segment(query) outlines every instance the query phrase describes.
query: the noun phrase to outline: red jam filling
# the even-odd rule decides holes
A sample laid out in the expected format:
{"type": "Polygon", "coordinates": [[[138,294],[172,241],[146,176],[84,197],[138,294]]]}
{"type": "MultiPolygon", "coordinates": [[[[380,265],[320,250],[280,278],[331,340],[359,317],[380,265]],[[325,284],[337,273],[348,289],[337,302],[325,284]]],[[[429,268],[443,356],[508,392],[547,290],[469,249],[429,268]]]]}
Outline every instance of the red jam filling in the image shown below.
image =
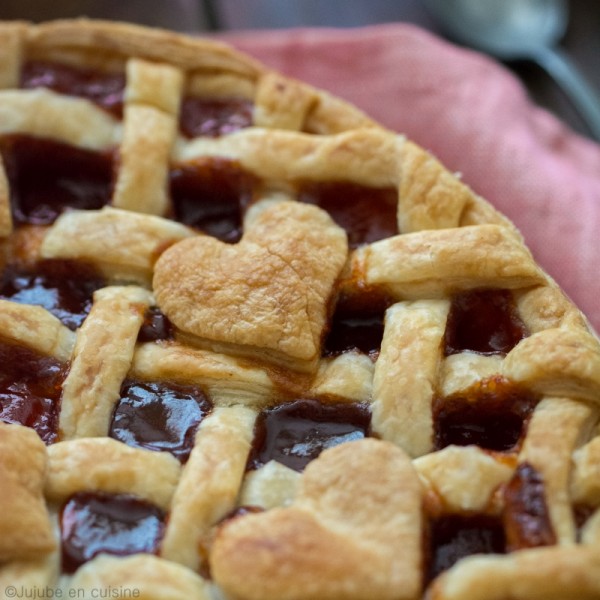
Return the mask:
{"type": "Polygon", "coordinates": [[[171,171],[171,196],[175,220],[195,228],[224,242],[235,243],[241,238],[243,214],[251,199],[254,182],[251,176],[243,171],[234,162],[224,159],[214,159],[209,161],[185,165],[171,171]]]}
{"type": "Polygon", "coordinates": [[[139,553],[156,553],[164,531],[165,513],[157,507],[149,503],[128,495],[114,495],[92,492],[81,492],[71,497],[63,506],[60,517],[62,549],[62,568],[64,573],[73,573],[80,566],[101,553],[123,556],[139,553]]]}
{"type": "Polygon", "coordinates": [[[0,148],[6,167],[10,188],[10,199],[13,217],[16,224],[49,225],[67,208],[84,209],[98,209],[109,203],[111,196],[113,176],[113,162],[111,153],[101,153],[74,147],[60,142],[22,135],[3,138],[0,148]]]}
{"type": "Polygon", "coordinates": [[[253,102],[242,98],[212,99],[206,99],[194,97],[185,97],[182,103],[180,114],[180,129],[188,138],[192,138],[201,136],[216,137],[229,134],[252,125],[253,111],[253,102]]]}
{"type": "Polygon", "coordinates": [[[508,549],[512,551],[520,549],[551,545],[556,544],[556,537],[554,533],[545,499],[543,478],[529,463],[522,463],[516,470],[513,476],[504,489],[504,496],[505,506],[503,515],[504,527],[506,532],[508,549]]]}
{"type": "Polygon", "coordinates": [[[32,270],[10,266],[5,269],[0,278],[0,298],[8,299],[15,302],[42,306],[61,320],[63,324],[73,330],[80,327],[92,306],[94,291],[104,286],[105,282],[92,267],[81,262],[57,260],[40,261],[32,270]]]}
{"type": "Polygon", "coordinates": [[[182,462],[186,462],[193,447],[195,435],[201,421],[210,412],[212,405],[200,389],[194,386],[187,386],[170,383],[125,381],[121,389],[121,397],[116,405],[108,435],[131,446],[157,451],[169,452],[182,462]]]}
{"type": "Polygon", "coordinates": [[[162,340],[171,340],[174,336],[174,327],[167,317],[162,313],[158,307],[149,307],[144,314],[144,320],[139,332],[138,338],[138,342],[142,343],[147,342],[152,342],[162,340]]]}
{"type": "Polygon", "coordinates": [[[448,317],[444,341],[446,356],[468,350],[486,355],[497,354],[506,354],[520,341],[528,335],[527,329],[519,316],[511,293],[506,290],[476,290],[459,294],[454,297],[448,317]]]}
{"type": "Polygon", "coordinates": [[[478,383],[464,392],[444,398],[435,398],[433,405],[434,437],[435,448],[440,449],[452,444],[462,446],[473,444],[492,451],[509,451],[514,449],[522,438],[524,429],[538,399],[526,390],[498,377],[478,383]]]}
{"type": "Polygon", "coordinates": [[[396,188],[370,188],[355,184],[340,182],[330,183],[305,183],[300,186],[298,201],[317,205],[328,213],[337,224],[347,232],[349,246],[353,248],[398,234],[397,215],[398,194],[396,188]]]}
{"type": "Polygon", "coordinates": [[[258,417],[255,426],[253,444],[248,463],[248,470],[257,469],[271,460],[275,460],[297,471],[302,471],[310,461],[316,458],[324,450],[342,443],[367,437],[370,429],[370,412],[367,406],[362,404],[323,404],[316,400],[308,399],[300,399],[262,411],[258,417]]]}
{"type": "Polygon", "coordinates": [[[125,75],[121,73],[104,73],[100,71],[69,66],[41,61],[30,61],[24,64],[21,74],[21,88],[30,89],[44,87],[61,94],[85,98],[90,100],[111,113],[118,118],[122,117],[123,96],[125,85],[125,75]]]}
{"type": "Polygon", "coordinates": [[[460,559],[475,554],[500,554],[505,552],[506,541],[501,519],[482,515],[447,515],[431,521],[430,540],[430,556],[428,572],[426,578],[429,583],[442,572],[450,568],[460,559]]]}
{"type": "Polygon", "coordinates": [[[66,373],[62,364],[56,358],[41,355],[30,349],[0,341],[0,420],[6,423],[20,424],[33,428],[47,445],[56,441],[58,425],[58,410],[62,389],[62,384],[66,373]]]}
{"type": "Polygon", "coordinates": [[[372,292],[340,296],[336,304],[335,311],[330,322],[330,328],[324,344],[323,356],[336,356],[346,352],[357,351],[368,355],[375,360],[379,353],[384,331],[384,322],[385,312],[392,303],[391,299],[380,293],[372,292]]]}

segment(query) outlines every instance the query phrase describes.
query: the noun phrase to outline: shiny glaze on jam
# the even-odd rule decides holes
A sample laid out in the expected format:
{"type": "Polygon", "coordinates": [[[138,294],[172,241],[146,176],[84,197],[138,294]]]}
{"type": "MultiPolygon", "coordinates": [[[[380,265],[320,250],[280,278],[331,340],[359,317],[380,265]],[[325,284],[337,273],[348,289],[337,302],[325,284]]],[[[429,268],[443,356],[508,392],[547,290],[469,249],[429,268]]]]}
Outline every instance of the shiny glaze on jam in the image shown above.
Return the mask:
{"type": "Polygon", "coordinates": [[[12,266],[7,267],[0,277],[0,297],[15,302],[42,306],[61,320],[63,324],[73,330],[80,327],[92,306],[94,291],[104,286],[105,282],[91,266],[78,261],[56,260],[41,261],[31,268],[12,266]]]}
{"type": "Polygon", "coordinates": [[[108,73],[95,70],[42,61],[28,61],[22,67],[20,88],[29,89],[44,87],[61,94],[81,97],[90,100],[120,119],[122,115],[123,97],[125,85],[125,73],[108,73]]]}
{"type": "Polygon", "coordinates": [[[181,166],[172,170],[170,176],[171,182],[170,186],[174,217],[177,221],[195,228],[224,242],[235,243],[241,238],[243,214],[251,199],[254,182],[253,178],[242,170],[235,162],[224,159],[211,159],[181,166]]]}
{"type": "Polygon", "coordinates": [[[125,381],[121,389],[121,398],[116,404],[109,430],[109,436],[119,440],[131,446],[157,451],[169,452],[184,463],[187,459],[193,447],[195,434],[202,419],[210,412],[212,405],[200,389],[194,386],[188,386],[159,382],[125,381]]]}
{"type": "Polygon", "coordinates": [[[248,469],[257,469],[271,460],[275,460],[297,471],[302,471],[309,462],[317,457],[324,450],[344,442],[360,439],[369,435],[371,413],[365,404],[325,404],[313,399],[299,399],[275,407],[263,410],[258,417],[255,426],[253,444],[248,462],[248,469]]]}
{"type": "Polygon", "coordinates": [[[504,489],[504,499],[505,505],[503,517],[508,547],[510,551],[526,548],[530,548],[555,544],[556,540],[545,499],[543,479],[538,471],[528,463],[522,463],[517,468],[512,478],[506,485],[504,489]]]}
{"type": "Polygon", "coordinates": [[[138,342],[152,342],[162,340],[169,340],[173,339],[174,333],[174,328],[171,322],[161,310],[157,307],[149,307],[144,314],[144,319],[138,335],[138,342]]]}
{"type": "Polygon", "coordinates": [[[398,234],[397,215],[398,194],[395,188],[373,188],[345,182],[333,182],[329,183],[303,183],[300,187],[298,201],[317,205],[328,213],[337,224],[347,231],[349,246],[353,248],[398,234]]]}
{"type": "Polygon", "coordinates": [[[369,292],[341,295],[336,304],[334,313],[330,321],[329,330],[324,343],[323,356],[336,356],[345,352],[356,351],[367,354],[375,360],[379,353],[384,330],[384,318],[386,309],[393,303],[392,299],[387,297],[383,294],[373,290],[369,292]]]}
{"type": "Polygon", "coordinates": [[[182,102],[180,113],[180,129],[187,137],[192,138],[201,136],[216,137],[229,134],[252,125],[253,105],[251,101],[241,98],[211,99],[192,97],[185,97],[182,102]]]}
{"type": "Polygon", "coordinates": [[[161,509],[147,502],[128,495],[114,495],[97,492],[81,492],[71,497],[62,508],[60,517],[62,556],[62,568],[64,573],[72,573],[80,566],[102,552],[114,555],[125,556],[137,553],[156,553],[164,531],[165,514],[161,509]]]}
{"type": "Polygon", "coordinates": [[[476,384],[464,392],[444,398],[435,398],[433,404],[434,438],[435,448],[440,449],[452,444],[463,446],[473,444],[494,451],[510,451],[519,444],[530,415],[539,399],[526,390],[500,377],[494,377],[476,384]]]}
{"type": "Polygon", "coordinates": [[[113,162],[111,153],[101,153],[83,149],[52,140],[22,135],[4,137],[0,144],[0,150],[6,167],[10,188],[10,199],[13,218],[16,224],[48,225],[53,223],[66,208],[85,209],[89,210],[98,209],[110,202],[113,182],[113,162]]]}
{"type": "Polygon", "coordinates": [[[53,443],[57,436],[59,406],[63,382],[66,372],[65,367],[55,358],[41,355],[28,348],[0,341],[0,421],[19,424],[33,428],[47,445],[53,443]]]}
{"type": "Polygon", "coordinates": [[[444,340],[444,348],[446,356],[468,350],[487,355],[494,354],[506,354],[520,341],[528,335],[527,328],[519,316],[511,293],[506,290],[475,290],[456,295],[453,299],[447,322],[444,340]]]}
{"type": "Polygon", "coordinates": [[[460,559],[475,554],[500,554],[505,552],[506,542],[501,520],[494,517],[482,515],[446,515],[433,520],[430,525],[429,542],[429,562],[426,583],[431,581],[442,572],[450,568],[460,559]]]}

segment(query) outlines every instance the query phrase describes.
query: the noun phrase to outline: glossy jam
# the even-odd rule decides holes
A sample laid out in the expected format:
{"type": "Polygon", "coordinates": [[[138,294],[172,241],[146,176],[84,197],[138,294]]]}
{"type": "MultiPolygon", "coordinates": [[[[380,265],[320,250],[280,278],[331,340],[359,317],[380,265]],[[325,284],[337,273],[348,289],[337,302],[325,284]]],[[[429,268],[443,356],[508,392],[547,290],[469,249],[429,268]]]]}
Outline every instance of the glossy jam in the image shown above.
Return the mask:
{"type": "Polygon", "coordinates": [[[99,209],[110,201],[112,189],[113,173],[113,162],[111,153],[102,153],[86,150],[51,140],[20,135],[3,138],[0,148],[5,163],[10,186],[10,199],[13,217],[16,224],[49,225],[67,208],[86,209],[99,209]]]}
{"type": "Polygon", "coordinates": [[[194,97],[185,97],[182,103],[180,114],[180,128],[185,135],[190,138],[202,136],[216,137],[229,134],[252,125],[253,104],[248,100],[240,98],[214,99],[206,99],[194,97]]]}
{"type": "Polygon", "coordinates": [[[496,451],[510,451],[519,444],[529,417],[538,400],[528,391],[501,378],[492,378],[476,384],[464,393],[442,398],[435,398],[433,405],[434,439],[436,449],[440,449],[452,444],[463,446],[474,444],[483,448],[496,451]]]}
{"type": "Polygon", "coordinates": [[[356,351],[367,354],[375,360],[379,353],[384,330],[384,318],[386,309],[391,305],[392,300],[383,294],[372,291],[372,292],[341,296],[337,301],[334,313],[330,321],[330,328],[324,343],[323,356],[336,356],[345,352],[356,351]]]}
{"type": "Polygon", "coordinates": [[[195,228],[224,242],[235,243],[242,237],[242,220],[244,212],[251,199],[254,182],[251,176],[243,171],[236,163],[223,159],[213,159],[208,161],[185,165],[171,171],[171,196],[175,219],[184,224],[195,228]]]}
{"type": "Polygon", "coordinates": [[[125,556],[137,553],[156,553],[164,530],[165,515],[162,510],[151,504],[128,495],[113,495],[90,492],[82,492],[71,497],[62,508],[60,519],[62,550],[62,568],[64,573],[72,573],[80,566],[102,552],[114,555],[125,556]]]}
{"type": "Polygon", "coordinates": [[[138,342],[142,343],[163,340],[168,340],[173,339],[174,333],[174,327],[167,317],[162,313],[158,307],[149,307],[145,313],[143,322],[138,337],[138,342]]]}
{"type": "Polygon", "coordinates": [[[39,262],[33,269],[7,267],[0,277],[0,297],[24,304],[30,304],[42,306],[61,320],[63,324],[73,330],[80,327],[92,306],[94,291],[104,286],[105,282],[91,266],[75,261],[48,260],[39,262]]]}
{"type": "Polygon", "coordinates": [[[398,234],[397,219],[397,211],[398,197],[397,190],[392,188],[373,188],[342,182],[331,183],[305,183],[300,187],[298,199],[303,202],[314,204],[328,212],[334,221],[347,232],[349,245],[352,248],[398,234]]]}
{"type": "Polygon", "coordinates": [[[323,404],[316,400],[308,399],[301,399],[262,411],[257,419],[255,427],[253,444],[248,463],[248,469],[256,469],[270,461],[275,460],[297,471],[302,471],[309,462],[317,457],[324,450],[342,443],[363,438],[369,435],[370,421],[370,411],[366,405],[358,404],[323,404]]]}
{"type": "Polygon", "coordinates": [[[0,420],[7,423],[14,423],[32,427],[46,444],[50,444],[56,440],[57,434],[59,406],[65,372],[64,366],[54,358],[41,355],[27,348],[0,341],[0,420]]]}
{"type": "Polygon", "coordinates": [[[197,428],[204,417],[210,412],[212,405],[200,389],[194,386],[185,386],[172,383],[127,381],[122,386],[120,399],[116,405],[108,435],[131,446],[157,451],[169,452],[183,462],[187,460],[192,449],[197,428]]]}
{"type": "Polygon", "coordinates": [[[556,540],[545,500],[544,485],[541,475],[529,463],[522,463],[516,470],[513,476],[504,489],[505,508],[503,517],[508,547],[511,551],[521,549],[555,544],[556,540]]]}
{"type": "Polygon", "coordinates": [[[511,293],[506,290],[476,290],[457,295],[453,299],[447,323],[444,341],[446,356],[468,350],[487,355],[494,354],[506,354],[520,341],[528,335],[527,329],[519,316],[511,293]]]}
{"type": "Polygon", "coordinates": [[[435,520],[431,523],[430,540],[430,555],[427,582],[433,579],[442,572],[450,568],[460,559],[475,554],[497,554],[504,553],[506,544],[501,519],[480,515],[447,515],[435,520]]]}
{"type": "Polygon", "coordinates": [[[21,74],[21,88],[28,89],[44,87],[65,95],[70,95],[88,99],[118,117],[122,117],[123,96],[125,85],[125,73],[106,73],[96,70],[80,68],[41,61],[29,61],[24,64],[21,74]]]}

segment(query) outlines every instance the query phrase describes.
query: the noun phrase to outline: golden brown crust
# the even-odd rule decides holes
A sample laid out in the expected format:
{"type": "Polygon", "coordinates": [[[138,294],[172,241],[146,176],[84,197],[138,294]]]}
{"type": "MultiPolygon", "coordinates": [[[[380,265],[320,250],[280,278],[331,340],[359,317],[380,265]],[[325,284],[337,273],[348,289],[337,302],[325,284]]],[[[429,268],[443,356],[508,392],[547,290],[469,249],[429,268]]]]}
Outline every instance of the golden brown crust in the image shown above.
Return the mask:
{"type": "Polygon", "coordinates": [[[530,253],[512,231],[497,225],[486,225],[418,232],[389,238],[360,249],[355,260],[362,263],[368,284],[384,286],[399,298],[408,299],[444,297],[460,290],[489,287],[494,288],[520,288],[542,283],[546,277],[535,263],[530,253]]]}
{"type": "Polygon", "coordinates": [[[49,448],[49,463],[44,493],[51,502],[62,503],[75,493],[85,491],[97,491],[115,494],[131,494],[144,499],[166,510],[170,507],[171,500],[180,476],[181,468],[179,461],[169,454],[153,452],[128,446],[118,441],[104,437],[98,437],[58,442],[49,448]]]}
{"type": "Polygon", "coordinates": [[[120,395],[121,385],[130,368],[139,330],[142,324],[145,310],[151,303],[151,296],[147,290],[133,286],[127,287],[105,287],[95,292],[92,310],[79,331],[68,376],[63,385],[62,406],[60,415],[59,432],[62,439],[107,435],[114,406],[120,395]]]}
{"type": "Polygon", "coordinates": [[[76,259],[92,264],[114,281],[124,280],[135,281],[148,285],[151,280],[154,263],[162,251],[172,244],[195,234],[191,229],[180,224],[157,216],[140,214],[110,207],[106,207],[97,211],[92,210],[86,211],[73,210],[64,213],[45,233],[40,252],[42,258],[76,259]]]}
{"type": "Polygon", "coordinates": [[[35,432],[19,425],[8,425],[0,422],[0,453],[2,457],[0,464],[0,479],[2,483],[2,494],[0,494],[0,529],[2,533],[0,540],[0,562],[40,558],[55,549],[55,541],[51,525],[43,496],[43,487],[47,464],[46,448],[35,432]]]}
{"type": "Polygon", "coordinates": [[[64,594],[74,597],[78,596],[92,598],[102,590],[106,593],[111,593],[111,590],[126,590],[123,594],[135,594],[135,598],[143,600],[210,600],[211,596],[208,583],[199,576],[178,564],[150,555],[139,554],[131,557],[119,558],[102,555],[89,562],[77,571],[64,594]]]}
{"type": "Polygon", "coordinates": [[[444,332],[449,306],[447,299],[395,303],[386,313],[386,325],[381,347],[381,353],[375,368],[373,393],[374,397],[372,422],[374,430],[386,439],[397,444],[414,457],[430,452],[433,444],[433,417],[431,409],[441,357],[440,343],[444,332]]]}
{"type": "Polygon", "coordinates": [[[333,291],[333,285],[345,262],[347,251],[346,235],[324,212],[315,207],[288,202],[274,203],[252,220],[241,242],[233,247],[208,237],[198,237],[178,243],[162,254],[155,266],[153,286],[159,306],[178,328],[196,336],[210,348],[225,348],[232,352],[264,359],[301,371],[315,369],[327,316],[327,303],[333,291]],[[324,264],[321,258],[323,251],[328,253],[328,261],[324,264]]]}
{"type": "Polygon", "coordinates": [[[211,553],[211,570],[216,581],[232,597],[245,600],[337,599],[380,598],[415,598],[420,588],[420,548],[421,490],[419,481],[406,455],[394,446],[373,439],[345,444],[323,452],[304,472],[297,495],[290,507],[241,517],[223,525],[218,534],[211,553]]]}
{"type": "Polygon", "coordinates": [[[252,438],[254,421],[256,413],[249,408],[239,407],[218,408],[203,421],[196,435],[196,442],[189,460],[185,467],[174,498],[169,522],[161,548],[161,556],[185,565],[195,571],[207,565],[201,563],[201,557],[209,551],[213,527],[229,512],[234,509],[241,483],[252,438]]]}
{"type": "Polygon", "coordinates": [[[502,557],[491,557],[476,556],[468,558],[439,578],[425,596],[426,600],[504,600],[508,598],[516,600],[564,600],[568,598],[576,598],[580,600],[594,600],[600,593],[600,580],[599,575],[600,553],[597,548],[568,545],[534,549],[524,552],[518,552],[502,557]]]}
{"type": "Polygon", "coordinates": [[[53,356],[64,363],[69,359],[73,350],[75,342],[75,334],[60,322],[57,318],[42,307],[17,303],[7,300],[0,299],[0,325],[1,337],[9,342],[30,348],[41,354],[53,356]]]}

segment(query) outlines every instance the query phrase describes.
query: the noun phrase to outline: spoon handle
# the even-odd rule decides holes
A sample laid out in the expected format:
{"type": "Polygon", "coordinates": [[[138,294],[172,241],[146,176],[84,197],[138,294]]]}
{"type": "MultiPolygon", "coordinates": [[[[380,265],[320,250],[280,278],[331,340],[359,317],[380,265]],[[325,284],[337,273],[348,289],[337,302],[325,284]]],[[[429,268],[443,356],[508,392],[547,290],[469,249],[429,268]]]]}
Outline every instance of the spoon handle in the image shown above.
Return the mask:
{"type": "Polygon", "coordinates": [[[596,140],[600,142],[600,99],[579,71],[577,67],[567,55],[557,48],[544,48],[533,54],[532,59],[547,71],[555,80],[570,98],[573,104],[585,121],[591,134],[596,140]]]}

